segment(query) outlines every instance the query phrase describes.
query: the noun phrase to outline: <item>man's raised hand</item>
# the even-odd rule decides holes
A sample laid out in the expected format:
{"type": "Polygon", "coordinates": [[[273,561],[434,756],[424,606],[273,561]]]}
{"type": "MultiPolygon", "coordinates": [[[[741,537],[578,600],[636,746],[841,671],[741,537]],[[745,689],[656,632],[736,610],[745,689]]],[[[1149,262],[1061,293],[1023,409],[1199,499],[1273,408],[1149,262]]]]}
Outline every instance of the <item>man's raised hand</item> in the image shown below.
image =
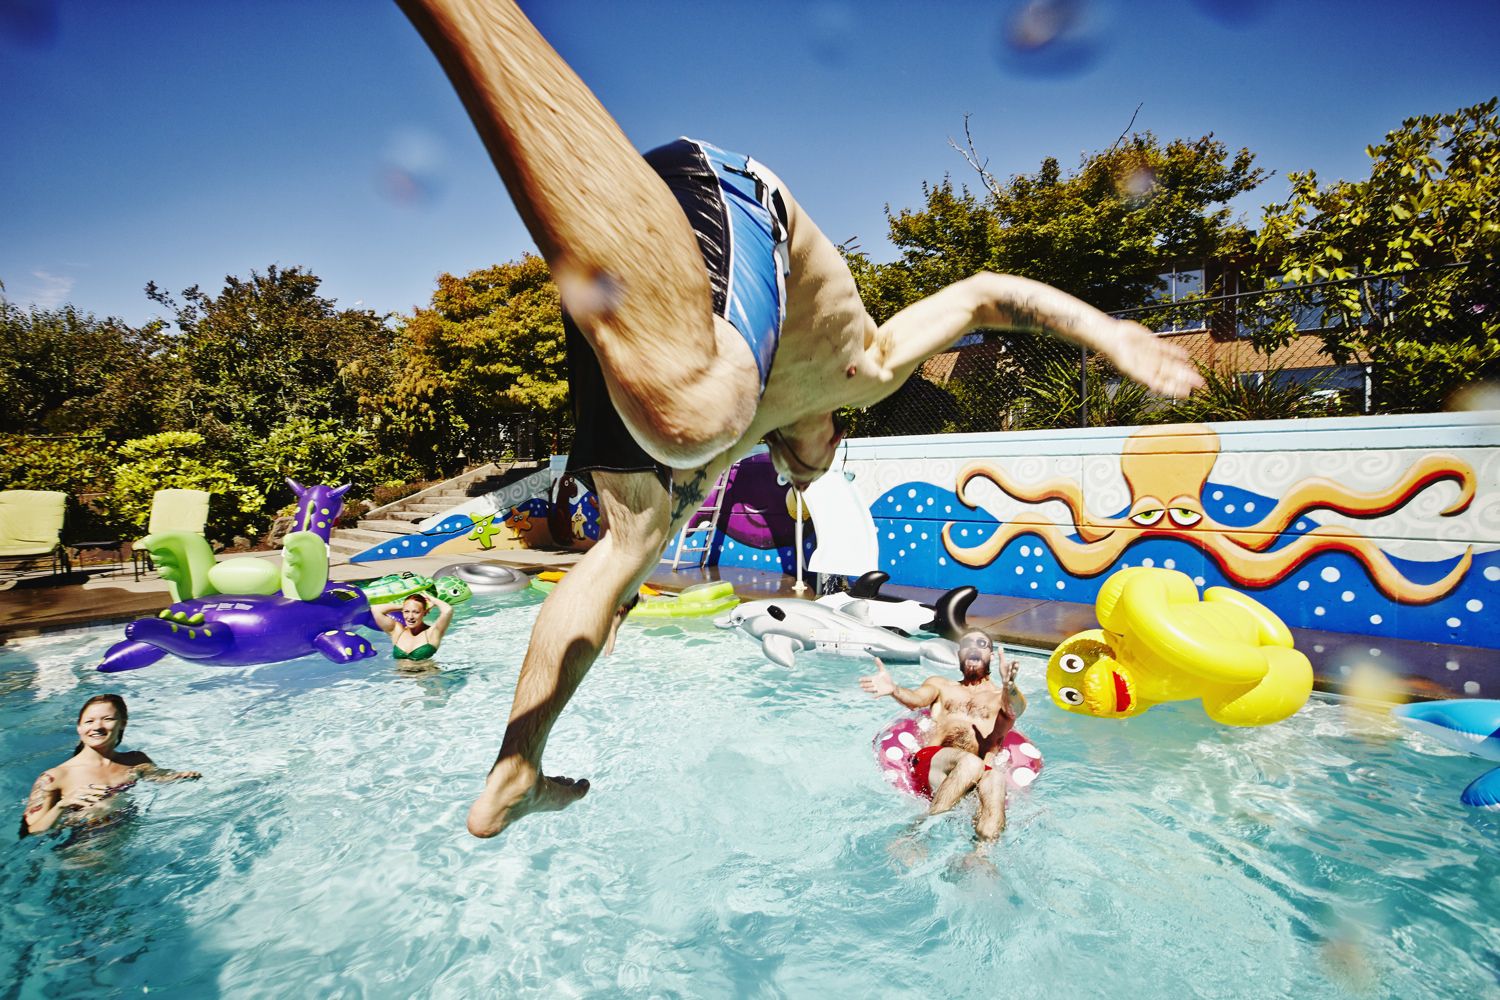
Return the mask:
{"type": "Polygon", "coordinates": [[[1110,360],[1121,373],[1158,393],[1174,398],[1183,398],[1205,383],[1185,351],[1137,323],[1117,320],[1114,340],[1103,347],[1110,360]]]}
{"type": "Polygon", "coordinates": [[[897,686],[887,671],[883,662],[880,658],[876,657],[875,662],[878,671],[873,675],[860,677],[859,682],[863,690],[875,697],[881,697],[893,694],[897,686]]]}

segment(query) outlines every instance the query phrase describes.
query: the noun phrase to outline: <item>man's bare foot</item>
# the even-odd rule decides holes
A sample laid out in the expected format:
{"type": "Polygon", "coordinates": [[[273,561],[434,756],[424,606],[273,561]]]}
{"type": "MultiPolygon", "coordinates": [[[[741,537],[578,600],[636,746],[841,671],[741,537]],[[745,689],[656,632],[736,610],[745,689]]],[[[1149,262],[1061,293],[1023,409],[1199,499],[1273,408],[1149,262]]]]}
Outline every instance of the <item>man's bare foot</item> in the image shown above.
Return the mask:
{"type": "Polygon", "coordinates": [[[507,757],[498,761],[488,776],[484,789],[471,806],[467,821],[468,832],[477,837],[486,838],[495,836],[516,820],[529,813],[561,810],[584,796],[590,788],[587,779],[542,776],[535,766],[518,757],[507,757]]]}
{"type": "Polygon", "coordinates": [[[985,842],[976,845],[975,849],[954,862],[954,867],[957,873],[989,878],[999,877],[1000,871],[990,856],[991,843],[985,842]]]}

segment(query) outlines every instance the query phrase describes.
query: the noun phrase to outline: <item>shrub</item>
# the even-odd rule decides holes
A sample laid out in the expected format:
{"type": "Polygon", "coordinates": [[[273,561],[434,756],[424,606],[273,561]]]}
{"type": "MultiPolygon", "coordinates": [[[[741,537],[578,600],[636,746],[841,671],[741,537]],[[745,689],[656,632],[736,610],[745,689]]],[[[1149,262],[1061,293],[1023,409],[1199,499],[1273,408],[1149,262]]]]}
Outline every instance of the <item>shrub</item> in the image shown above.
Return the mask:
{"type": "MultiPolygon", "coordinates": [[[[1021,407],[1014,426],[1018,429],[1040,429],[1079,426],[1080,386],[1081,375],[1078,360],[1071,359],[1049,359],[1029,371],[1022,378],[1021,407]]],[[[1087,426],[1130,426],[1160,422],[1164,411],[1164,404],[1141,384],[1117,377],[1098,357],[1090,357],[1085,401],[1087,426]]]]}
{"type": "Polygon", "coordinates": [[[274,429],[255,452],[250,464],[253,477],[266,495],[280,499],[286,494],[285,479],[289,477],[307,485],[353,483],[350,496],[370,496],[377,487],[403,483],[419,474],[415,463],[410,460],[379,454],[375,436],[366,429],[335,420],[292,417],[274,429]]]}
{"type": "Polygon", "coordinates": [[[58,490],[77,496],[100,491],[107,486],[115,459],[110,443],[98,437],[36,437],[25,435],[0,435],[0,489],[58,490]]]}
{"type": "Polygon", "coordinates": [[[1457,390],[1482,379],[1493,379],[1500,375],[1500,342],[1492,339],[1483,343],[1454,343],[1401,341],[1387,346],[1373,370],[1375,405],[1380,412],[1437,412],[1444,409],[1447,399],[1457,390]]]}
{"type": "Polygon", "coordinates": [[[207,456],[204,437],[195,432],[167,432],[128,441],[117,450],[121,463],[115,470],[109,504],[115,516],[138,533],[147,529],[154,491],[169,488],[201,489],[214,494],[205,535],[212,540],[230,543],[235,536],[256,537],[265,527],[265,518],[260,515],[266,501],[260,492],[241,483],[226,463],[207,456]]]}
{"type": "Polygon", "coordinates": [[[1319,374],[1304,381],[1295,381],[1282,366],[1271,367],[1260,373],[1239,373],[1229,369],[1198,365],[1205,384],[1190,396],[1173,404],[1168,412],[1172,421],[1189,422],[1284,419],[1335,415],[1343,408],[1338,395],[1327,388],[1327,375],[1319,374]]]}

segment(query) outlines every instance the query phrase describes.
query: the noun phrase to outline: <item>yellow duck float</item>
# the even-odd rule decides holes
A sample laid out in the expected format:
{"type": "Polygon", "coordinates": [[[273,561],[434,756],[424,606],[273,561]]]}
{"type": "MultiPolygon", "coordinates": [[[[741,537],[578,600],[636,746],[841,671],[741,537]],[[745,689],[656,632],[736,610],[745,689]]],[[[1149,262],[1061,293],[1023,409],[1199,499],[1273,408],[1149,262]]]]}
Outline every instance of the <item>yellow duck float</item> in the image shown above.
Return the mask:
{"type": "Polygon", "coordinates": [[[1290,631],[1274,613],[1252,598],[1224,587],[1208,588],[1200,602],[1197,588],[1183,572],[1136,566],[1117,572],[1106,581],[1095,602],[1101,628],[1078,633],[1060,644],[1049,659],[1046,678],[1052,700],[1065,711],[1103,718],[1129,718],[1163,702],[1201,698],[1207,715],[1216,722],[1238,726],[1259,726],[1281,721],[1302,708],[1311,692],[1313,675],[1308,659],[1294,648],[1290,631]]]}

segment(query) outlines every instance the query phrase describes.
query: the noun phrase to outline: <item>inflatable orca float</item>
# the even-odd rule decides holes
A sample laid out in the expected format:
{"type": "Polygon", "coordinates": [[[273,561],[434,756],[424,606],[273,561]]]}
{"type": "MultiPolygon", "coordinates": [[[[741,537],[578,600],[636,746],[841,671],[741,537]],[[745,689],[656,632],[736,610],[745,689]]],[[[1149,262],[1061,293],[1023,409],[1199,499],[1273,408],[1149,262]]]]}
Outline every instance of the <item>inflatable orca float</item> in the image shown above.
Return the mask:
{"type": "Polygon", "coordinates": [[[962,586],[948,591],[938,597],[932,605],[882,594],[880,590],[889,580],[889,574],[875,570],[863,574],[852,585],[848,592],[825,595],[818,598],[817,602],[873,625],[908,635],[919,632],[929,632],[955,641],[967,630],[966,611],[979,594],[973,586],[962,586]]]}
{"type": "Polygon", "coordinates": [[[728,614],[714,620],[716,625],[723,629],[737,628],[760,643],[767,658],[781,666],[794,667],[797,653],[812,650],[834,653],[839,655],[876,657],[893,662],[921,662],[936,672],[957,669],[956,643],[942,638],[918,641],[818,602],[793,598],[756,601],[742,604],[728,614]]]}

